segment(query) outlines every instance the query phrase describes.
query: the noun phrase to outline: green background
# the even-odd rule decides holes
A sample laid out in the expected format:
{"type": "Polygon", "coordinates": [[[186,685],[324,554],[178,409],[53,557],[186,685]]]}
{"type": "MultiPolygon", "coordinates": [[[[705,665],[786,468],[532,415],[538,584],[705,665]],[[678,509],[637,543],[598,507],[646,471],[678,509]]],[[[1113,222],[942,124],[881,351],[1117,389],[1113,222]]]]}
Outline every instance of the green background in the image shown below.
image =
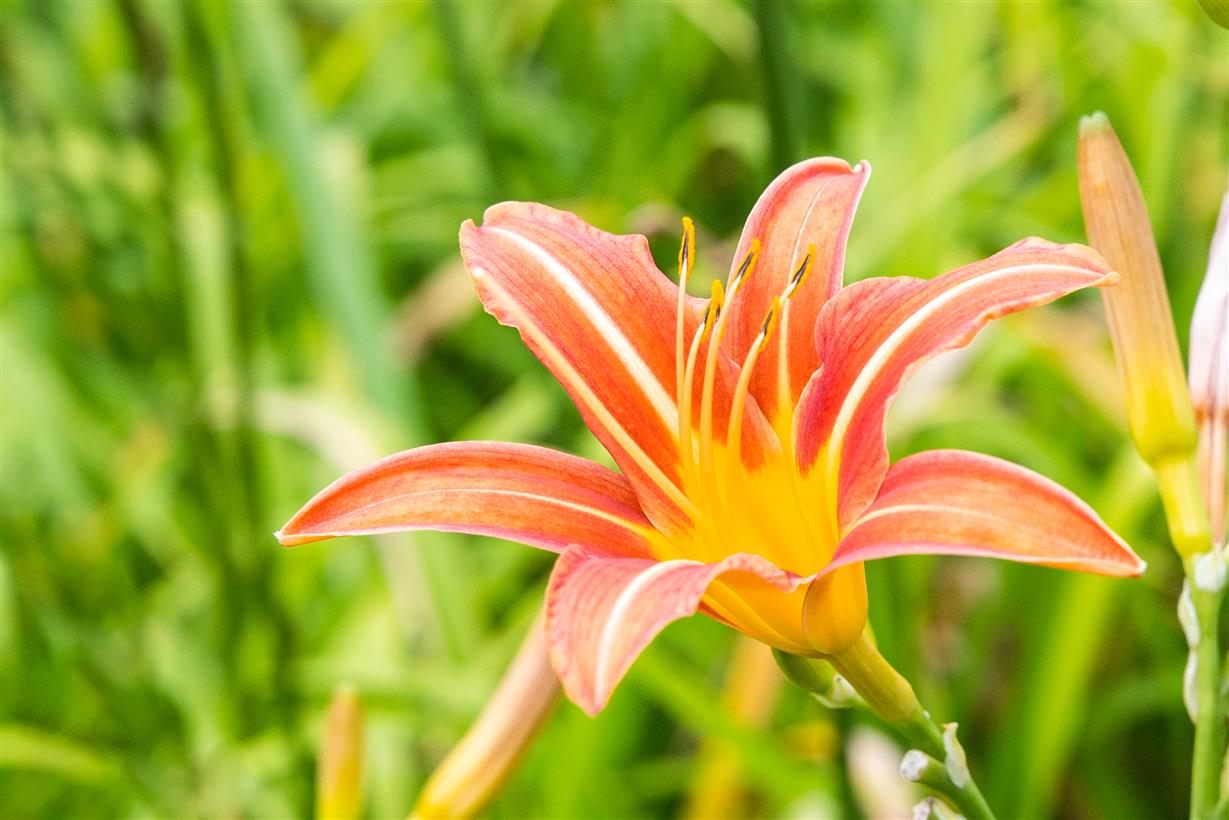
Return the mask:
{"type": "MultiPolygon", "coordinates": [[[[1075,171],[1076,120],[1104,109],[1134,160],[1151,209],[1183,344],[1226,174],[1229,38],[1191,2],[1051,3],[769,3],[15,2],[0,2],[0,505],[0,812],[5,816],[294,816],[312,811],[316,746],[329,696],[342,681],[356,685],[367,711],[366,810],[371,817],[405,816],[425,776],[480,710],[539,605],[550,556],[517,545],[456,535],[354,539],[283,550],[270,534],[340,471],[414,444],[469,437],[533,441],[593,456],[598,451],[562,391],[510,332],[482,313],[458,261],[457,226],[500,199],[536,199],[572,210],[606,230],[647,233],[661,266],[671,271],[682,214],[696,218],[703,280],[725,270],[742,221],[761,189],[787,164],[813,154],[869,160],[875,169],[853,229],[846,279],[885,274],[934,275],[1035,233],[1060,242],[1083,240],[1075,171]]],[[[1088,500],[1151,564],[1143,581],[1112,581],[961,559],[900,559],[871,567],[872,619],[882,646],[940,719],[957,720],[977,778],[1002,817],[1162,817],[1185,813],[1191,729],[1179,697],[1185,646],[1173,612],[1182,572],[1169,550],[1153,483],[1128,442],[1098,298],[1087,293],[994,326],[971,351],[922,370],[889,419],[893,454],[954,445],[1005,456],[1061,481],[1088,500]]],[[[748,794],[741,810],[764,816],[855,816],[867,810],[848,781],[893,768],[847,743],[860,720],[784,690],[765,725],[742,729],[721,705],[734,634],[702,618],[671,626],[638,663],[596,721],[565,704],[489,813],[495,818],[673,816],[686,805],[699,776],[698,748],[722,739],[748,794]]]]}

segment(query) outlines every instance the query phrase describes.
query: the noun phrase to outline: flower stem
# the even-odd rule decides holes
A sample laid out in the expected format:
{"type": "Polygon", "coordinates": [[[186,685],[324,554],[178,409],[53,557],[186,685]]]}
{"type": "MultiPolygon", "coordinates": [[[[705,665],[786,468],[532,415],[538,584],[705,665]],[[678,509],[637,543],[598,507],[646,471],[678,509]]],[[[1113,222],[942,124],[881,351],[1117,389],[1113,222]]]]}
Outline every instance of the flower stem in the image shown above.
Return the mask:
{"type": "Polygon", "coordinates": [[[1213,541],[1205,507],[1203,490],[1199,484],[1195,452],[1191,450],[1154,466],[1170,532],[1176,549],[1182,557],[1186,580],[1179,611],[1189,649],[1188,663],[1184,678],[1184,698],[1195,728],[1190,797],[1190,817],[1194,820],[1207,820],[1215,815],[1221,794],[1222,759],[1225,752],[1225,694],[1222,690],[1222,660],[1219,638],[1220,617],[1226,584],[1226,553],[1213,541]]]}
{"type": "MultiPolygon", "coordinates": [[[[920,704],[912,687],[880,654],[864,631],[848,649],[824,658],[860,696],[865,706],[898,730],[910,744],[941,765],[924,783],[969,820],[993,820],[994,816],[965,765],[964,752],[956,738],[954,723],[941,728],[920,704]]],[[[790,679],[809,691],[809,687],[801,683],[807,677],[791,673],[790,679]]],[[[816,664],[823,662],[792,657],[791,666],[798,662],[816,664]]],[[[826,676],[817,674],[814,679],[821,680],[826,676]]]]}
{"type": "Polygon", "coordinates": [[[1225,580],[1224,555],[1217,550],[1195,556],[1184,561],[1197,629],[1187,633],[1189,638],[1195,638],[1190,647],[1190,658],[1185,686],[1185,693],[1195,726],[1195,738],[1192,763],[1191,798],[1190,816],[1194,820],[1203,820],[1214,816],[1221,791],[1222,758],[1225,753],[1225,694],[1222,690],[1222,660],[1218,637],[1219,617],[1224,596],[1225,580]],[[1218,568],[1211,562],[1221,562],[1218,568]]]}

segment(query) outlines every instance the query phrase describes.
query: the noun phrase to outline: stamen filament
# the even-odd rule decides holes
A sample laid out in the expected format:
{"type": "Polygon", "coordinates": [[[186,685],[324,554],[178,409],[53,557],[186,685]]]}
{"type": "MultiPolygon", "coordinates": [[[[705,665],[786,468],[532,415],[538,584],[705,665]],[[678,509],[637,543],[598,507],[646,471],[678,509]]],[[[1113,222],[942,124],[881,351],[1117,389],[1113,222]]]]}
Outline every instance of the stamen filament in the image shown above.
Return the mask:
{"type": "Polygon", "coordinates": [[[722,298],[720,282],[714,281],[713,294],[702,322],[694,336],[686,360],[684,381],[681,391],[679,413],[679,444],[680,460],[683,471],[684,488],[696,487],[695,462],[692,440],[692,396],[694,388],[694,375],[700,346],[714,325],[721,310],[722,298]]]}
{"type": "Polygon", "coordinates": [[[735,299],[754,268],[758,259],[760,243],[758,239],[753,239],[749,252],[742,263],[730,278],[725,300],[725,306],[712,333],[706,357],[701,403],[700,440],[700,475],[704,491],[715,509],[725,509],[725,500],[721,495],[723,488],[716,479],[713,463],[713,406],[716,371],[720,349],[735,299]]]}
{"type": "Polygon", "coordinates": [[[749,387],[756,363],[766,347],[780,313],[781,301],[779,297],[774,297],[760,332],[741,365],[738,381],[733,396],[726,443],[729,462],[727,472],[731,477],[735,476],[741,464],[741,438],[744,412],[749,394],[749,387]]]}
{"type": "Polygon", "coordinates": [[[658,489],[686,515],[697,521],[700,517],[699,510],[686,493],[675,484],[642,448],[600,399],[564,354],[511,295],[493,278],[480,268],[473,273],[480,292],[484,287],[507,313],[512,323],[519,328],[526,340],[537,346],[544,362],[557,368],[560,373],[560,381],[578,394],[578,404],[582,403],[592,411],[604,428],[658,489]]]}

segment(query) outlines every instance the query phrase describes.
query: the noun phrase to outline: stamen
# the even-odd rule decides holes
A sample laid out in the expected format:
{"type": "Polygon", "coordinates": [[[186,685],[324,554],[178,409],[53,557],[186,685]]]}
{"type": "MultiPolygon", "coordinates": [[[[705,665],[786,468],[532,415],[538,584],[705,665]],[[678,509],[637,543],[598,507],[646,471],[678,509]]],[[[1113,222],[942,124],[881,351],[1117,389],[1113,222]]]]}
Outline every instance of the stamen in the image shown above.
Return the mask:
{"type": "Polygon", "coordinates": [[[802,262],[791,278],[782,295],[783,300],[783,309],[780,319],[781,331],[778,337],[778,360],[777,386],[779,407],[777,413],[784,413],[785,422],[788,426],[786,430],[778,432],[784,442],[792,441],[792,432],[793,418],[792,405],[793,401],[788,350],[789,336],[789,299],[800,289],[811,269],[816,252],[815,244],[810,244],[802,262]]]}
{"type": "Polygon", "coordinates": [[[527,340],[538,346],[543,362],[558,369],[561,383],[579,393],[579,400],[591,410],[615,441],[669,500],[694,521],[700,521],[699,510],[683,490],[676,485],[650,457],[616,418],[554,342],[500,284],[483,270],[479,269],[473,273],[480,290],[485,288],[496,302],[501,304],[515,326],[519,328],[527,340]]]}
{"type": "Polygon", "coordinates": [[[800,287],[810,271],[812,266],[812,263],[816,250],[815,244],[810,244],[808,248],[807,254],[800,266],[794,274],[789,283],[783,295],[783,299],[788,300],[799,287],[800,287]]]}
{"type": "Polygon", "coordinates": [[[694,387],[694,375],[700,346],[718,321],[721,313],[724,296],[720,281],[713,281],[712,297],[702,322],[694,336],[686,360],[684,379],[679,402],[679,440],[680,456],[684,477],[684,487],[695,486],[695,459],[692,442],[692,398],[694,387]]]}
{"type": "Polygon", "coordinates": [[[723,310],[712,333],[706,357],[701,403],[700,438],[700,454],[701,476],[705,492],[710,501],[724,503],[720,495],[721,489],[713,468],[712,418],[716,372],[720,349],[733,303],[743,285],[754,270],[759,257],[760,244],[758,239],[753,239],[749,251],[741,264],[731,276],[723,310]]]}
{"type": "Polygon", "coordinates": [[[681,404],[682,393],[685,374],[685,358],[684,341],[687,292],[686,287],[693,267],[695,236],[694,222],[689,218],[683,217],[683,234],[679,254],[679,289],[677,305],[676,332],[676,404],[681,404]]]}
{"type": "Polygon", "coordinates": [[[747,354],[742,364],[732,401],[730,422],[728,427],[726,444],[729,461],[727,472],[731,477],[735,476],[741,460],[741,436],[744,412],[749,394],[749,387],[756,363],[767,345],[781,312],[781,297],[774,297],[759,334],[747,354]]]}
{"type": "Polygon", "coordinates": [[[754,238],[752,242],[749,250],[743,261],[730,280],[728,288],[731,296],[736,292],[746,277],[750,274],[758,260],[760,249],[760,242],[758,238],[754,238]]]}
{"type": "MultiPolygon", "coordinates": [[[[813,244],[808,246],[807,254],[782,294],[783,304],[780,321],[780,352],[778,360],[778,386],[781,416],[775,421],[783,425],[785,429],[777,431],[781,441],[789,443],[791,447],[794,438],[795,416],[788,358],[789,300],[799,291],[813,267],[816,249],[813,244]]],[[[802,485],[802,476],[795,470],[791,470],[793,495],[797,509],[814,543],[824,543],[824,527],[816,520],[815,505],[802,502],[806,494],[802,485]]]]}

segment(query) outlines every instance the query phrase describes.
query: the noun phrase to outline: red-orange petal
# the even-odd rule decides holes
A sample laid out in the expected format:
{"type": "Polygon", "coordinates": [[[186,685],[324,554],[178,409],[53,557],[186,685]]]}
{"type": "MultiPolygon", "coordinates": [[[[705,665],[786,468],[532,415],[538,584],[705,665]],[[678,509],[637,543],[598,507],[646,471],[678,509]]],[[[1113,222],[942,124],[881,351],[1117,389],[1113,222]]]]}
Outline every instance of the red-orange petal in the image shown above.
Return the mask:
{"type": "Polygon", "coordinates": [[[756,338],[773,299],[782,293],[812,245],[817,249],[810,274],[789,300],[789,318],[782,343],[788,352],[785,368],[789,383],[787,403],[780,400],[781,344],[770,344],[758,364],[750,391],[775,427],[783,415],[786,419],[820,360],[814,344],[813,325],[823,305],[841,287],[847,239],[857,204],[871,172],[865,161],[852,168],[845,161],[832,158],[814,158],[799,163],[782,172],[763,193],[746,221],[733,263],[738,266],[756,238],[762,243],[758,266],[733,308],[729,345],[733,359],[741,362],[756,338]]]}
{"type": "Polygon", "coordinates": [[[656,561],[622,556],[580,546],[569,547],[557,560],[547,591],[546,624],[552,662],[569,698],[591,716],[602,710],[637,655],[671,622],[695,614],[709,585],[724,573],[747,573],[780,590],[791,591],[815,576],[801,577],[780,569],[760,556],[740,553],[711,564],[685,560],[656,561]]]}
{"type": "MultiPolygon", "coordinates": [[[[480,228],[467,220],[460,233],[462,255],[486,309],[504,324],[518,328],[525,342],[561,382],[577,405],[589,427],[608,450],[631,481],[651,518],[670,529],[684,525],[687,503],[679,491],[675,357],[676,288],[658,271],[643,236],[618,236],[594,228],[573,215],[535,203],[506,202],[487,209],[480,228]]],[[[698,305],[689,302],[689,313],[698,313],[698,305]]],[[[698,316],[688,316],[694,328],[698,316]]]]}
{"type": "Polygon", "coordinates": [[[972,555],[1113,576],[1139,576],[1146,565],[1083,501],[1053,481],[1017,465],[985,455],[957,450],[936,450],[907,457],[891,467],[876,500],[855,523],[841,543],[825,573],[846,564],[899,555],[916,554],[972,555]]]}
{"type": "Polygon", "coordinates": [[[868,279],[845,288],[824,307],[816,326],[816,340],[824,365],[807,386],[796,410],[796,452],[800,470],[824,469],[837,488],[839,522],[844,528],[872,502],[889,465],[883,427],[887,409],[909,372],[938,353],[967,345],[988,321],[1019,310],[1044,304],[1080,288],[1113,284],[1118,278],[1094,250],[1080,245],[1059,245],[1033,237],[1015,244],[989,258],[930,280],[907,277],[868,279]]]}
{"type": "Polygon", "coordinates": [[[345,475],[316,495],[276,534],[283,545],[291,546],[338,536],[375,534],[424,529],[464,532],[509,539],[558,553],[573,542],[600,547],[613,553],[630,556],[651,556],[650,539],[656,537],[626,480],[616,472],[585,459],[541,447],[497,442],[459,442],[433,445],[402,452],[345,475]]]}
{"type": "MultiPolygon", "coordinates": [[[[468,221],[461,227],[461,252],[486,310],[504,324],[518,329],[524,342],[551,371],[573,399],[591,431],[609,451],[634,488],[648,517],[663,531],[676,533],[688,529],[697,512],[682,490],[679,461],[676,356],[677,287],[656,268],[643,235],[620,236],[596,229],[574,215],[539,204],[507,202],[487,209],[481,228],[468,221]]],[[[750,403],[744,423],[744,457],[754,464],[765,446],[777,446],[757,407],[750,403]]],[[[736,375],[734,365],[723,358],[718,363],[714,393],[714,425],[724,431],[736,375]]],[[[699,326],[706,303],[690,297],[684,300],[686,347],[699,326]]],[[[698,394],[693,404],[697,419],[700,405],[698,394]]]]}

